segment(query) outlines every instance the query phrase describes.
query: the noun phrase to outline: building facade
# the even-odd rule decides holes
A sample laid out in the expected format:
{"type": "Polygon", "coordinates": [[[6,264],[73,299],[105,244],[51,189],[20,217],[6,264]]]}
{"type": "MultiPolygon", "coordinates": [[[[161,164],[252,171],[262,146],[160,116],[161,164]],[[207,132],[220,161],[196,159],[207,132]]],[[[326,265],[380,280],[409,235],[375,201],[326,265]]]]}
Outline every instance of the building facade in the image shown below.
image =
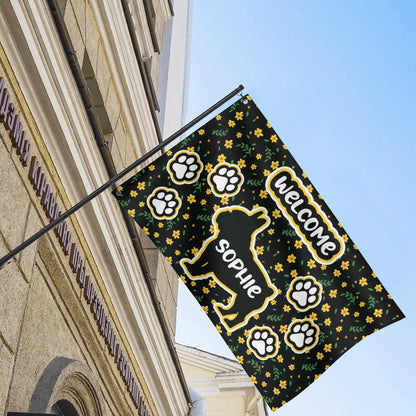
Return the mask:
{"type": "Polygon", "coordinates": [[[183,370],[193,398],[194,408],[198,409],[199,415],[214,416],[266,416],[266,405],[260,394],[240,364],[236,361],[191,347],[177,344],[177,350],[182,364],[183,370]]]}
{"type": "MultiPolygon", "coordinates": [[[[167,78],[172,64],[185,65],[185,58],[165,54],[164,34],[175,19],[175,4],[181,7],[189,1],[153,0],[3,0],[0,9],[0,200],[0,256],[4,255],[162,141],[162,133],[157,114],[163,106],[165,119],[169,95],[167,78]],[[158,89],[159,73],[165,77],[158,89]]],[[[0,414],[25,413],[76,415],[186,415],[191,413],[191,400],[174,344],[178,279],[120,207],[108,190],[18,254],[0,269],[0,414]]],[[[176,102],[180,108],[183,104],[183,92],[176,102]]]]}

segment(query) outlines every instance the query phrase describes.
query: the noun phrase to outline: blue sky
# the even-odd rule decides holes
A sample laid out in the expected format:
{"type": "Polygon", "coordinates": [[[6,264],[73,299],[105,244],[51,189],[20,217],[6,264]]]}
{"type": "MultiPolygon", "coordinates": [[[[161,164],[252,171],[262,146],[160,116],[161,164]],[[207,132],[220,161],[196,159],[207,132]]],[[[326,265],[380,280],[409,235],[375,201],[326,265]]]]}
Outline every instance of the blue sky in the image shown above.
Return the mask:
{"type": "MultiPolygon", "coordinates": [[[[416,126],[416,30],[414,24],[416,1],[350,1],[194,0],[189,98],[187,120],[192,119],[241,83],[263,112],[394,299],[407,317],[360,342],[303,392],[276,412],[280,416],[301,415],[320,416],[413,414],[416,405],[415,359],[416,329],[416,295],[415,272],[416,247],[414,166],[416,126]]],[[[177,331],[178,342],[229,357],[231,353],[197,303],[181,284],[177,331]]]]}

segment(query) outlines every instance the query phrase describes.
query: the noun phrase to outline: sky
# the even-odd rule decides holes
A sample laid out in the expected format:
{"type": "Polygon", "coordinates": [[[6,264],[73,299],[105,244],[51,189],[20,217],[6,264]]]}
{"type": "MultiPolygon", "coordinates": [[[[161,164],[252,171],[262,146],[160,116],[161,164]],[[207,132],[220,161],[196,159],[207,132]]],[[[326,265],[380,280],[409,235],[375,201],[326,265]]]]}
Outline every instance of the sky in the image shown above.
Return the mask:
{"type": "MultiPolygon", "coordinates": [[[[193,12],[187,122],[241,84],[259,107],[348,233],[406,317],[359,342],[304,391],[274,413],[280,416],[302,415],[321,416],[414,414],[416,407],[416,295],[415,272],[416,246],[414,168],[416,125],[416,28],[414,24],[416,1],[357,0],[339,1],[225,0],[194,0],[193,12]]],[[[177,342],[231,358],[232,354],[200,307],[181,282],[177,322],[177,342]]]]}

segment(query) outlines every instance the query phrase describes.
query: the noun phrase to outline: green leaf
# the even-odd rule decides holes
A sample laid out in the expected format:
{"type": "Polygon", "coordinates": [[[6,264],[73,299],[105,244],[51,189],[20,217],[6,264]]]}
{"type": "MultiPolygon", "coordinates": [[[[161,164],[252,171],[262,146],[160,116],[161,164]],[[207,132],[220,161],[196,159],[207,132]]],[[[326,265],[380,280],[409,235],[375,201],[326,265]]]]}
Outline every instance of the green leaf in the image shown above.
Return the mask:
{"type": "Polygon", "coordinates": [[[305,371],[311,372],[315,371],[318,363],[316,362],[313,364],[309,363],[305,364],[302,365],[301,368],[304,372],[305,371]]]}

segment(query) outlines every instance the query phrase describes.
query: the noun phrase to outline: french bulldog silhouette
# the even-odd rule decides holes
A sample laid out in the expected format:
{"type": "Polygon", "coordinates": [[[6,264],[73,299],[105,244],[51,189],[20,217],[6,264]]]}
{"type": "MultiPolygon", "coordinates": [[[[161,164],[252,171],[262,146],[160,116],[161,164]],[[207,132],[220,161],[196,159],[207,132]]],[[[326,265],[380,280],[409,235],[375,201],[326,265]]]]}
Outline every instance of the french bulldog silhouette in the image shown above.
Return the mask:
{"type": "Polygon", "coordinates": [[[261,207],[251,210],[238,206],[232,206],[217,210],[212,219],[215,232],[212,237],[206,240],[200,250],[193,259],[182,259],[180,263],[187,276],[193,280],[205,279],[212,276],[217,283],[231,294],[231,301],[226,305],[219,303],[213,305],[222,323],[229,331],[233,331],[247,324],[250,317],[264,310],[268,304],[277,294],[277,289],[271,282],[267,273],[257,256],[255,245],[257,234],[270,224],[270,220],[265,209],[261,207]]]}

